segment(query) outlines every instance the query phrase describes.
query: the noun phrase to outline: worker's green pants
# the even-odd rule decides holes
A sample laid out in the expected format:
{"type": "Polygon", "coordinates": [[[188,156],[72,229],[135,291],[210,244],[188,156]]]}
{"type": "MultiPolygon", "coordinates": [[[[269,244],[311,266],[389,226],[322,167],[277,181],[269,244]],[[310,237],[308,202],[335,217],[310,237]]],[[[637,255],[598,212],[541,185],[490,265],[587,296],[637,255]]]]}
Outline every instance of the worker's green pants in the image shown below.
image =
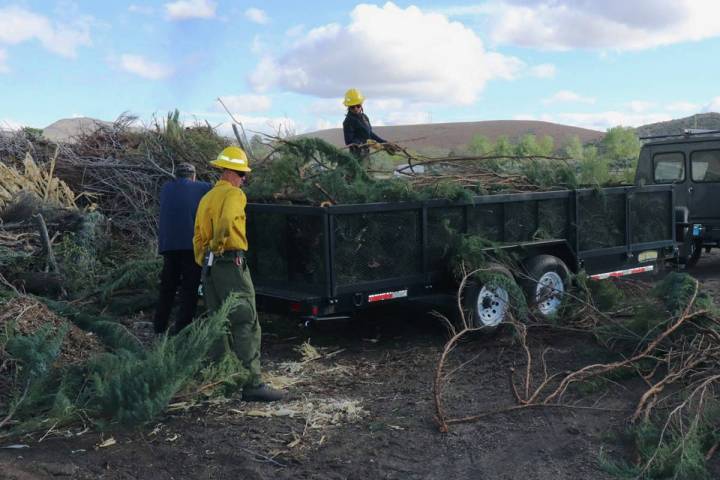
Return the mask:
{"type": "Polygon", "coordinates": [[[261,331],[256,310],[254,288],[248,266],[244,263],[244,268],[236,266],[233,255],[216,257],[213,264],[204,280],[203,290],[209,312],[215,312],[229,295],[234,292],[239,293],[241,304],[229,315],[230,327],[230,338],[225,338],[222,346],[219,345],[215,353],[217,357],[232,349],[245,368],[250,372],[250,379],[246,385],[254,386],[260,383],[260,355],[261,331]]]}

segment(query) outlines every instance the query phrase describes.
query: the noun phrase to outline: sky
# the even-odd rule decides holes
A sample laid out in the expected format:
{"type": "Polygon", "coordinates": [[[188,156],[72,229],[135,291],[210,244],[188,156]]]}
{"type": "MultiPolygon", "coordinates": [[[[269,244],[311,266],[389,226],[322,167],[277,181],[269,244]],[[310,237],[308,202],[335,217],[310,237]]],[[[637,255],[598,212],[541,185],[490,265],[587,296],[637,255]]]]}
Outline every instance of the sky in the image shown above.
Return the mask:
{"type": "Polygon", "coordinates": [[[366,96],[365,110],[374,125],[385,125],[514,119],[542,120],[604,131],[615,126],[636,126],[720,109],[720,2],[714,0],[581,0],[399,1],[373,4],[339,0],[299,1],[176,0],[172,1],[0,0],[0,128],[43,127],[61,118],[84,117],[113,120],[126,111],[147,124],[177,107],[186,122],[206,122],[228,132],[230,118],[218,97],[249,132],[291,134],[341,126],[346,111],[341,102],[346,89],[357,88],[366,96]]]}

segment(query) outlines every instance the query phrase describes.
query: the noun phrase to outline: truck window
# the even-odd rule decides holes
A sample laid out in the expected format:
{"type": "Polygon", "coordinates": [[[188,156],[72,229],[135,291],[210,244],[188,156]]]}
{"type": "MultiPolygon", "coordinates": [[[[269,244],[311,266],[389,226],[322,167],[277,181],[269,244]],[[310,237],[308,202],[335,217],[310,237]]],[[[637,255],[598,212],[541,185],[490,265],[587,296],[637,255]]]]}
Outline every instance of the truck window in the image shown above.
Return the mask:
{"type": "Polygon", "coordinates": [[[700,182],[720,182],[720,150],[709,150],[705,151],[696,151],[691,154],[691,168],[693,181],[700,182]]]}
{"type": "Polygon", "coordinates": [[[685,178],[685,165],[683,152],[672,152],[670,153],[659,153],[653,156],[654,172],[654,179],[655,183],[665,183],[682,182],[685,178]]]}

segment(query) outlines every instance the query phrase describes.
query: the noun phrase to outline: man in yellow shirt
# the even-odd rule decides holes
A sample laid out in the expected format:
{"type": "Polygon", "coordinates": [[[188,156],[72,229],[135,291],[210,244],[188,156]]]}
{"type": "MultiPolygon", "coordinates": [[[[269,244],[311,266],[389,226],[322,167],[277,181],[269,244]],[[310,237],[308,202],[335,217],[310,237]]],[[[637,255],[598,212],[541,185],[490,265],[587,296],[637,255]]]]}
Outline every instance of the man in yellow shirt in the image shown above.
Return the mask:
{"type": "Polygon", "coordinates": [[[211,164],[223,170],[220,178],[213,188],[202,198],[197,209],[193,242],[195,260],[199,265],[208,264],[203,280],[203,290],[209,312],[217,310],[231,293],[239,293],[242,303],[230,316],[230,341],[232,349],[250,374],[250,378],[243,388],[243,401],[276,401],[283,397],[281,392],[260,382],[260,355],[261,331],[256,310],[254,288],[245,256],[248,248],[245,209],[247,202],[246,196],[240,187],[245,183],[247,173],[251,171],[246,154],[241,148],[232,146],[224,149],[211,164]]]}

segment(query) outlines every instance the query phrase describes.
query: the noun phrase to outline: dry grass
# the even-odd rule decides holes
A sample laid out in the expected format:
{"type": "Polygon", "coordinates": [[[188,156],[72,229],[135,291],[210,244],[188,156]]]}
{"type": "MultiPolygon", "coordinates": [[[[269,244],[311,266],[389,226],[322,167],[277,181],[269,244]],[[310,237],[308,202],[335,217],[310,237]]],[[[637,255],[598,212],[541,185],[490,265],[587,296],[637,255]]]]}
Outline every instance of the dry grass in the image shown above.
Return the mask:
{"type": "Polygon", "coordinates": [[[48,171],[41,169],[35,162],[29,152],[23,162],[24,171],[20,171],[14,167],[0,163],[0,211],[12,201],[15,195],[20,191],[33,193],[48,203],[63,207],[76,207],[75,200],[76,196],[67,184],[53,175],[54,161],[50,165],[48,171]]]}

